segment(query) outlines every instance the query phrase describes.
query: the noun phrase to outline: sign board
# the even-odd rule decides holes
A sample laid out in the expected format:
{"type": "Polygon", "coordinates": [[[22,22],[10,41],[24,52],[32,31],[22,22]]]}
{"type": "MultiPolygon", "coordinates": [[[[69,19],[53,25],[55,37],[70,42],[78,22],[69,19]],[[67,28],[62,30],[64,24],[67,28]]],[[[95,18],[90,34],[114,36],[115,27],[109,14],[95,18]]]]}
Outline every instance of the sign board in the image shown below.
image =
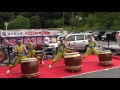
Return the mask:
{"type": "Polygon", "coordinates": [[[18,37],[31,36],[57,36],[58,35],[58,31],[56,30],[48,30],[44,29],[40,30],[41,29],[37,30],[11,30],[5,31],[1,31],[1,37],[18,37]]]}

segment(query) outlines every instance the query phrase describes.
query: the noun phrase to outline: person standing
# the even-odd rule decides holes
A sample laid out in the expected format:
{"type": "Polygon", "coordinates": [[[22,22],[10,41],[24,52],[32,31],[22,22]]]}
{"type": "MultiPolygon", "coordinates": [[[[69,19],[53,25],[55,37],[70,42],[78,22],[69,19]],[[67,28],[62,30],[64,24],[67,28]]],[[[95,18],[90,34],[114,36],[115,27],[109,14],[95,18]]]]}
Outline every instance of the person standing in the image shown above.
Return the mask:
{"type": "Polygon", "coordinates": [[[35,56],[36,49],[35,51],[34,46],[34,40],[33,42],[34,38],[32,38],[30,42],[29,40],[27,47],[28,51],[28,53],[27,57],[30,58],[34,58],[35,56]]]}
{"type": "Polygon", "coordinates": [[[119,32],[117,32],[116,37],[116,41],[118,44],[118,49],[117,53],[119,54],[120,50],[120,36],[119,32]]]}
{"type": "Polygon", "coordinates": [[[91,35],[90,34],[88,41],[88,47],[86,52],[82,58],[83,60],[85,58],[92,53],[97,56],[98,56],[99,53],[98,50],[95,49],[95,47],[96,45],[100,47],[100,45],[95,41],[93,36],[91,35]]]}
{"type": "Polygon", "coordinates": [[[67,51],[66,46],[67,48],[67,44],[64,43],[66,42],[63,37],[62,37],[58,40],[60,40],[60,43],[58,45],[58,51],[56,56],[53,60],[49,66],[49,68],[51,68],[53,64],[59,61],[67,51]]]}
{"type": "Polygon", "coordinates": [[[20,63],[21,60],[26,58],[25,54],[28,53],[28,52],[25,46],[22,44],[22,40],[20,39],[17,40],[17,44],[14,48],[15,52],[15,57],[13,61],[9,66],[9,70],[8,68],[7,73],[10,73],[10,70],[15,66],[20,63]]]}
{"type": "Polygon", "coordinates": [[[1,45],[1,49],[4,50],[7,56],[7,60],[9,56],[8,49],[9,41],[6,39],[4,39],[1,45]]]}

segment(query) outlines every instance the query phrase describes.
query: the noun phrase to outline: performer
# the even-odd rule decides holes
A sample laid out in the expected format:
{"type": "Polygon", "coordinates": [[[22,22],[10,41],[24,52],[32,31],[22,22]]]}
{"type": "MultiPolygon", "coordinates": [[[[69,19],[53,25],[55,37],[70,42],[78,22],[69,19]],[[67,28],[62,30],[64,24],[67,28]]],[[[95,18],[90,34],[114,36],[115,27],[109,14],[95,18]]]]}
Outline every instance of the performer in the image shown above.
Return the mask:
{"type": "Polygon", "coordinates": [[[68,50],[64,47],[68,46],[66,45],[65,44],[64,38],[60,38],[60,40],[59,38],[60,42],[58,46],[58,52],[56,56],[49,66],[49,68],[51,68],[53,64],[60,60],[62,58],[63,54],[65,54],[67,51],[68,50]]]}
{"type": "Polygon", "coordinates": [[[88,46],[88,47],[86,52],[82,58],[83,59],[87,57],[88,55],[92,53],[97,56],[99,54],[98,50],[95,49],[95,47],[96,45],[100,47],[100,45],[95,41],[93,36],[92,35],[90,36],[89,37],[88,43],[89,41],[88,46]]]}
{"type": "Polygon", "coordinates": [[[37,55],[36,53],[38,50],[38,54],[40,49],[42,52],[43,48],[43,45],[44,47],[43,43],[36,42],[36,45],[34,42],[34,38],[32,38],[30,43],[29,44],[29,52],[30,50],[28,57],[31,57],[29,58],[34,57],[38,60],[40,60],[40,64],[43,65],[45,63],[40,59],[44,58],[40,55],[37,55]]]}
{"type": "Polygon", "coordinates": [[[35,56],[36,49],[35,51],[34,46],[34,42],[33,44],[34,40],[33,42],[34,38],[32,38],[31,41],[28,42],[28,47],[27,45],[28,53],[27,57],[30,58],[34,58],[35,56]]]}
{"type": "Polygon", "coordinates": [[[6,39],[4,39],[1,45],[1,49],[5,51],[7,57],[7,61],[9,59],[9,55],[8,51],[9,47],[8,49],[9,41],[6,39]]]}
{"type": "Polygon", "coordinates": [[[118,45],[118,48],[117,53],[120,54],[120,48],[119,50],[120,44],[120,36],[119,32],[117,32],[116,37],[116,41],[118,45]]]}
{"type": "Polygon", "coordinates": [[[8,68],[7,73],[10,73],[10,70],[19,63],[20,63],[21,60],[26,58],[25,53],[29,53],[28,52],[26,48],[22,43],[21,39],[18,39],[18,43],[15,47],[14,49],[15,51],[15,57],[13,61],[9,66],[9,70],[8,68]]]}

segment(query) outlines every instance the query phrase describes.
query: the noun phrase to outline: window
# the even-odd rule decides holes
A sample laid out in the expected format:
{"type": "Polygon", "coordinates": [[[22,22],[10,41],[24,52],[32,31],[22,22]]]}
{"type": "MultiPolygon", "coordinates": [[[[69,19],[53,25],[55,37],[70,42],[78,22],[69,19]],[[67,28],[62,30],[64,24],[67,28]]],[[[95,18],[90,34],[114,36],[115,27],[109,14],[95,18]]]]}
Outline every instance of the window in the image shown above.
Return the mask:
{"type": "Polygon", "coordinates": [[[76,36],[77,40],[84,40],[84,35],[78,35],[76,36]]]}
{"type": "Polygon", "coordinates": [[[89,39],[89,36],[91,35],[85,35],[85,39],[89,39]]]}
{"type": "Polygon", "coordinates": [[[71,41],[75,41],[75,36],[69,36],[68,40],[71,41]]]}

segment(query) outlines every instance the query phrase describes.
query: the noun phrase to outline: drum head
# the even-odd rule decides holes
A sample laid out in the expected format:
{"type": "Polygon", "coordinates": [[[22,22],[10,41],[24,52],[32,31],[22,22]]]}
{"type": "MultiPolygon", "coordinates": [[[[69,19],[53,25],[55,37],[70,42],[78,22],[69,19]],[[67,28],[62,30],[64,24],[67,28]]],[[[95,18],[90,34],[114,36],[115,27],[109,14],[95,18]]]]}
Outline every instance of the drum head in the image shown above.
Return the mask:
{"type": "Polygon", "coordinates": [[[80,54],[79,52],[74,52],[70,53],[65,53],[65,55],[69,55],[80,54]]]}
{"type": "Polygon", "coordinates": [[[2,50],[0,50],[0,63],[1,63],[7,59],[6,53],[2,50]]]}
{"type": "Polygon", "coordinates": [[[35,58],[24,58],[26,59],[22,59],[21,62],[26,62],[37,61],[37,59],[35,58]]]}

